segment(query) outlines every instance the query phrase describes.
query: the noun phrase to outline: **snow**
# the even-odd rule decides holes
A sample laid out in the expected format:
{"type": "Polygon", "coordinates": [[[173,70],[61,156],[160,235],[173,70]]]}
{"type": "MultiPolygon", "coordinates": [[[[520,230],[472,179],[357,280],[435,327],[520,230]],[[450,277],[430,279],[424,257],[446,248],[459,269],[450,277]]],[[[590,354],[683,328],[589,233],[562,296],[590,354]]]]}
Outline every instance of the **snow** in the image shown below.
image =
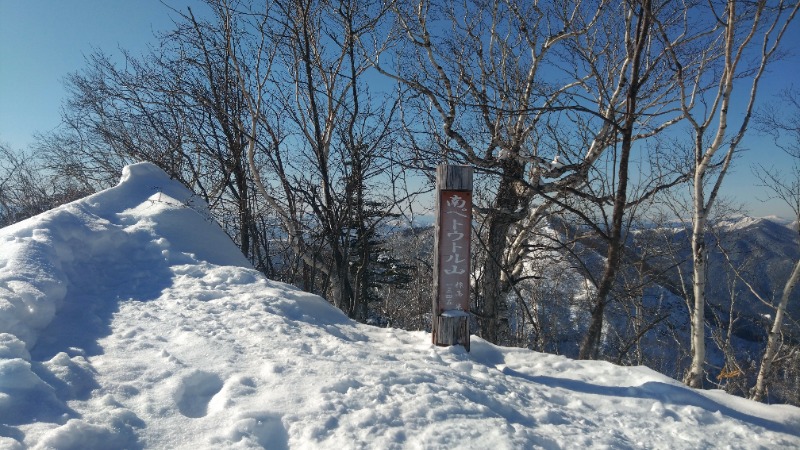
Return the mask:
{"type": "Polygon", "coordinates": [[[445,317],[453,318],[458,317],[469,317],[469,313],[465,311],[459,310],[448,310],[441,312],[440,316],[445,317]]]}
{"type": "Polygon", "coordinates": [[[397,448],[517,449],[522,448],[800,448],[800,408],[760,404],[715,391],[696,391],[644,367],[620,367],[604,362],[577,361],[521,349],[496,347],[474,336],[469,354],[461,347],[433,347],[428,334],[356,324],[318,297],[267,279],[251,268],[193,195],[153,165],[143,163],[127,167],[118,186],[0,230],[0,448],[114,449],[397,448]]]}

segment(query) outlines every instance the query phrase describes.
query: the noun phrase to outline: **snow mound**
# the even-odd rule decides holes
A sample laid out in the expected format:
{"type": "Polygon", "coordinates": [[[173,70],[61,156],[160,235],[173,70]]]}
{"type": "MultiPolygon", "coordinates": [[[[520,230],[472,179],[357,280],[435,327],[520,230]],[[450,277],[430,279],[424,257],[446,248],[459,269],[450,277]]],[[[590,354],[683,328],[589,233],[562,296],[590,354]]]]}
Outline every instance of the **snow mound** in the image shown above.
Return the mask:
{"type": "Polygon", "coordinates": [[[111,448],[229,449],[350,448],[651,448],[800,448],[800,409],[792,407],[763,405],[716,392],[695,391],[646,368],[617,366],[494,346],[474,337],[471,350],[432,347],[428,333],[376,328],[354,323],[319,297],[267,279],[252,269],[193,194],[150,163],[127,166],[118,186],[0,230],[0,448],[106,449],[111,448]]]}
{"type": "Polygon", "coordinates": [[[95,289],[101,283],[119,283],[132,292],[166,286],[170,282],[168,267],[176,262],[195,263],[202,261],[213,264],[249,267],[247,261],[212,220],[205,206],[180,184],[172,180],[159,168],[148,162],[125,167],[120,183],[115,187],[0,230],[0,244],[3,250],[0,260],[0,330],[14,334],[29,350],[36,343],[39,331],[49,325],[61,307],[68,290],[77,291],[95,289]],[[130,271],[131,267],[150,267],[149,271],[130,271]]]}

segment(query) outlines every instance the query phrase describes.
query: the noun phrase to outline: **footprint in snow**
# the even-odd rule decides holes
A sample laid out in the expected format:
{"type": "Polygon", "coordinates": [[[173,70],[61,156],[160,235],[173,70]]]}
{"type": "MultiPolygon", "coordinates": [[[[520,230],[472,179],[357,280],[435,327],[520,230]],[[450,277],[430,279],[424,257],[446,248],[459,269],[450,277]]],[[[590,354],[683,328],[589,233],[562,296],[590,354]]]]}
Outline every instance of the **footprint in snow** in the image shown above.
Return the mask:
{"type": "Polygon", "coordinates": [[[199,418],[207,415],[208,405],[211,400],[223,387],[223,382],[219,376],[208,372],[196,371],[185,377],[180,383],[175,394],[176,402],[179,410],[184,416],[192,418],[199,418]]]}

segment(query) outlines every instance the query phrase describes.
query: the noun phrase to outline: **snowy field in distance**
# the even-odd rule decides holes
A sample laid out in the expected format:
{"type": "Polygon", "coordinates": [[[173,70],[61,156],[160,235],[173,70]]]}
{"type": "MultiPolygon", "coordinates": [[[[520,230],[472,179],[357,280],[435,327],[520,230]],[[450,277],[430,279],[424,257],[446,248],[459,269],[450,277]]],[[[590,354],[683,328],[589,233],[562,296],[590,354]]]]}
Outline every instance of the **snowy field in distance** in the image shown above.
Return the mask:
{"type": "Polygon", "coordinates": [[[517,449],[599,448],[800,448],[800,408],[781,405],[764,405],[715,391],[695,391],[644,367],[620,367],[604,362],[577,361],[520,349],[496,347],[473,336],[472,350],[432,347],[428,333],[376,328],[355,323],[318,297],[266,279],[252,268],[189,192],[153,165],[144,163],[127,167],[118,186],[0,230],[0,448],[117,449],[375,448],[517,449]]]}

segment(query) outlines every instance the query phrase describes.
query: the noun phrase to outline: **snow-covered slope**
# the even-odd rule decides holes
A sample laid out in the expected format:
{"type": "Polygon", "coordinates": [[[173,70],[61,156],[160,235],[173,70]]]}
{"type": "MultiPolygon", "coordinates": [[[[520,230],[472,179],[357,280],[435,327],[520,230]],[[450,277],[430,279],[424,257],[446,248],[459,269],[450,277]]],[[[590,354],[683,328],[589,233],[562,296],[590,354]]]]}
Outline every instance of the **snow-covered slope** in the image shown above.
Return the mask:
{"type": "Polygon", "coordinates": [[[800,409],[787,406],[767,406],[716,392],[691,390],[645,367],[624,368],[601,362],[584,362],[518,349],[499,348],[473,337],[472,352],[431,346],[427,333],[375,328],[354,323],[318,297],[266,279],[253,270],[189,192],[151,164],[129,165],[119,186],[0,230],[0,448],[114,449],[287,448],[493,448],[800,448],[800,409]]]}

